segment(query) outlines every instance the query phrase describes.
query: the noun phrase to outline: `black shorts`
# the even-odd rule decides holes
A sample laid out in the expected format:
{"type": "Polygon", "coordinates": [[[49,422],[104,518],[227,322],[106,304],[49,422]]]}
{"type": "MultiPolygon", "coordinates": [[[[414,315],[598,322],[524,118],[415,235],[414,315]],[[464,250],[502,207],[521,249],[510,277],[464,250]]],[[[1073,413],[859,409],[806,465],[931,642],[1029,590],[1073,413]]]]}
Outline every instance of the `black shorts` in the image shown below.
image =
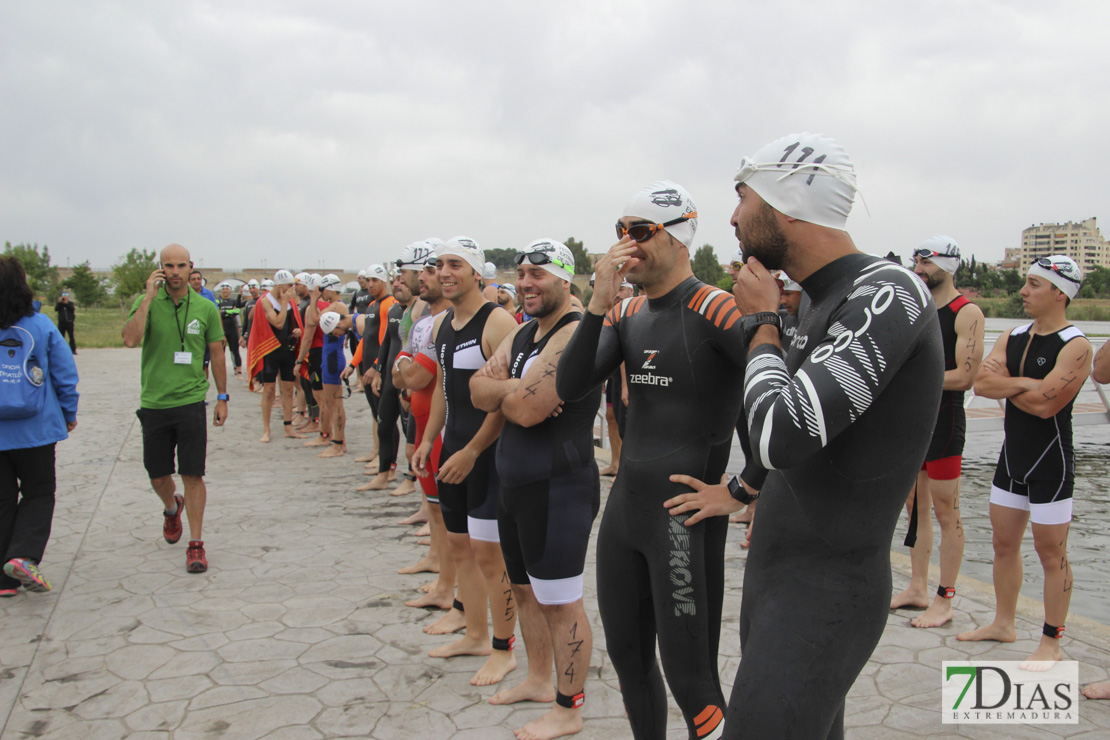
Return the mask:
{"type": "Polygon", "coordinates": [[[179,471],[180,475],[205,476],[207,429],[207,412],[205,402],[200,402],[167,409],[139,409],[136,413],[142,428],[144,465],[151,479],[165,477],[179,471]],[[175,450],[178,468],[175,471],[175,450]]]}
{"type": "Polygon", "coordinates": [[[312,391],[319,391],[323,390],[322,374],[322,347],[314,347],[309,350],[307,357],[308,370],[312,391]]]}
{"type": "Polygon", "coordinates": [[[406,443],[415,445],[416,441],[416,425],[415,416],[411,411],[411,405],[409,412],[401,412],[405,430],[406,443]]]}
{"type": "Polygon", "coordinates": [[[514,488],[501,486],[498,520],[501,546],[511,583],[531,586],[540,604],[566,604],[582,598],[582,579],[590,533],[600,505],[600,492],[596,464],[589,464],[550,479],[546,478],[514,488]]]}
{"type": "Polygon", "coordinates": [[[263,368],[261,373],[262,383],[272,383],[276,381],[279,375],[282,381],[291,382],[295,380],[294,367],[295,359],[292,351],[285,347],[281,347],[268,354],[264,358],[263,368]]]}
{"type": "MultiPolygon", "coordinates": [[[[461,484],[453,484],[437,481],[437,488],[445,527],[449,533],[469,534],[472,539],[495,542],[499,539],[497,521],[500,483],[494,462],[494,446],[490,446],[478,456],[470,473],[461,484]]],[[[440,455],[440,466],[450,458],[454,452],[444,447],[440,455]]]]}

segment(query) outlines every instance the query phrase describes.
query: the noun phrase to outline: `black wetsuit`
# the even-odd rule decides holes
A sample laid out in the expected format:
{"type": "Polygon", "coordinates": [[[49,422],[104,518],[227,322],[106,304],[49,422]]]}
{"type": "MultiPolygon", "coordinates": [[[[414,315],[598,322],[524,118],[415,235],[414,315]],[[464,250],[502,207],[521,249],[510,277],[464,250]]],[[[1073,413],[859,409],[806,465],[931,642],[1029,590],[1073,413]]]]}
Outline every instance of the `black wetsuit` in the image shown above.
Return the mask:
{"type": "MultiPolygon", "coordinates": [[[[561,414],[526,428],[506,420],[496,448],[496,463],[501,482],[498,527],[507,571],[513,584],[531,584],[540,604],[572,603],[582,597],[582,577],[590,532],[600,505],[600,483],[593,451],[593,422],[599,406],[599,388],[580,399],[564,403],[561,414]]],[[[509,359],[510,377],[521,379],[553,335],[567,324],[580,319],[582,314],[571,312],[562,317],[539,341],[535,341],[539,322],[530,322],[514,336],[509,359]]]]}
{"type": "MultiPolygon", "coordinates": [[[[966,417],[964,406],[965,391],[944,390],[942,394],[937,420],[932,439],[925,460],[930,462],[956,456],[962,456],[965,441],[966,417]]],[[[955,324],[959,311],[971,303],[968,299],[961,295],[942,307],[938,307],[937,313],[941,334],[945,371],[956,369],[956,344],[958,340],[955,324]]]]}
{"type": "Polygon", "coordinates": [[[725,738],[842,738],[844,698],[876,646],[886,624],[891,593],[890,542],[898,517],[922,464],[934,426],[943,380],[943,355],[934,303],[919,279],[905,269],[869,255],[849,255],[828,264],[801,283],[812,301],[785,356],[769,343],[756,347],[749,358],[744,400],[756,460],[772,470],[763,489],[745,572],[740,628],[743,655],[729,703],[725,738]]]}
{"type": "MultiPolygon", "coordinates": [[[[394,301],[391,294],[387,293],[381,299],[373,300],[369,303],[365,312],[364,328],[362,334],[363,353],[359,368],[360,375],[365,374],[371,367],[375,367],[377,358],[384,336],[383,328],[387,319],[389,308],[394,301]]],[[[380,395],[372,392],[370,384],[366,383],[363,387],[366,398],[374,416],[377,418],[380,395]]]]}
{"type": "Polygon", "coordinates": [[[381,374],[381,387],[377,411],[379,450],[379,473],[386,473],[396,464],[400,439],[398,420],[401,412],[400,401],[400,390],[393,386],[392,377],[393,364],[402,347],[399,331],[401,319],[406,309],[405,305],[395,301],[387,313],[387,327],[384,339],[379,350],[377,364],[381,374]]]}
{"type": "Polygon", "coordinates": [[[242,362],[239,350],[239,332],[238,319],[244,302],[241,295],[229,298],[217,297],[217,305],[220,311],[221,321],[228,348],[232,355],[234,365],[236,372],[240,369],[242,362]]]}
{"type": "MultiPolygon", "coordinates": [[[[369,306],[373,299],[369,291],[365,288],[361,288],[353,294],[348,306],[350,311],[351,315],[360,314],[364,314],[368,312],[369,306]]],[[[352,354],[356,351],[358,340],[354,332],[349,334],[349,347],[352,354]]]]}
{"type": "MultiPolygon", "coordinates": [[[[484,422],[487,414],[472,405],[469,384],[470,378],[487,360],[481,345],[486,322],[496,304],[486,302],[464,326],[456,331],[451,323],[454,315],[454,308],[447,310],[435,340],[436,355],[443,372],[443,387],[446,403],[446,415],[440,466],[472,440],[484,422]]],[[[494,462],[494,444],[489,446],[477,456],[470,474],[460,485],[438,481],[438,490],[445,527],[451,533],[466,534],[487,541],[497,541],[496,526],[499,483],[494,462]],[[468,519],[479,520],[480,531],[468,529],[468,519]]]]}
{"type": "MultiPolygon", "coordinates": [[[[668,479],[671,474],[685,474],[704,481],[718,482],[725,471],[740,407],[746,354],[738,312],[732,295],[690,277],[664,296],[650,300],[643,296],[623,300],[604,319],[587,312],[559,361],[556,388],[562,399],[577,399],[600,384],[622,361],[626,363],[629,391],[627,434],[623,440],[620,465],[600,526],[597,547],[597,592],[608,651],[615,667],[635,738],[665,738],[667,705],[662,676],[656,660],[656,640],[669,684],[686,720],[691,739],[711,734],[723,719],[724,703],[717,666],[724,578],[724,547],[728,524],[726,517],[713,517],[688,528],[683,523],[689,515],[670,516],[662,502],[691,489],[668,479]]],[[[750,464],[741,477],[758,490],[763,471],[750,464]]]]}

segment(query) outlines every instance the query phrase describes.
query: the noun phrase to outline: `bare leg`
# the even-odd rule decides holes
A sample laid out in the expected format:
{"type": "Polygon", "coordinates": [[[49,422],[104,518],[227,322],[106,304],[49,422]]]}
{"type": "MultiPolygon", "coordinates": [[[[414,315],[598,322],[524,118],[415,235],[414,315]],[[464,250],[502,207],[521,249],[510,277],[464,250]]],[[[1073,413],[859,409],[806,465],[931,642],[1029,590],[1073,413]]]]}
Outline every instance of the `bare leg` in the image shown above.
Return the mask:
{"type": "Polygon", "coordinates": [[[165,510],[171,510],[175,505],[175,501],[174,496],[176,492],[176,488],[174,478],[170,475],[161,477],[150,479],[151,484],[154,491],[158,496],[162,502],[165,510]]]}
{"type": "Polygon", "coordinates": [[[990,517],[992,525],[994,554],[993,577],[996,600],[996,614],[993,622],[989,625],[958,635],[957,639],[963,641],[973,641],[990,640],[1002,642],[1014,642],[1016,638],[1016,611],[1022,578],[1022,567],[1020,551],[1021,542],[1030,512],[1005,507],[992,503],[990,507],[990,517]]]}
{"type": "MultiPolygon", "coordinates": [[[[505,567],[500,542],[490,542],[471,538],[471,544],[476,560],[485,582],[485,591],[489,600],[493,637],[506,640],[513,638],[516,624],[516,607],[512,589],[505,567]]],[[[493,650],[485,664],[469,682],[473,685],[489,685],[500,682],[508,673],[516,668],[517,662],[511,650],[493,650]]]]}
{"type": "Polygon", "coordinates": [[[429,656],[446,658],[461,655],[488,655],[492,652],[487,619],[487,602],[482,575],[470,546],[470,539],[467,534],[447,532],[449,550],[456,564],[457,570],[459,597],[466,609],[465,614],[466,631],[463,637],[455,642],[429,651],[429,656]]]}
{"type": "Polygon", "coordinates": [[[203,477],[182,475],[184,489],[185,511],[188,521],[191,540],[202,540],[202,530],[203,520],[206,503],[206,487],[203,477]]]}
{"type": "Polygon", "coordinates": [[[407,606],[422,607],[435,606],[444,609],[450,609],[453,603],[456,579],[456,565],[448,550],[447,539],[447,532],[443,524],[442,513],[438,505],[428,503],[432,536],[432,554],[437,559],[439,576],[433,583],[424,596],[406,603],[407,606]]]}
{"type": "MultiPolygon", "coordinates": [[[[441,555],[445,546],[446,532],[442,522],[442,512],[438,510],[438,506],[429,505],[429,512],[435,511],[439,516],[439,528],[429,526],[429,534],[431,538],[431,548],[429,554],[416,563],[398,570],[398,574],[413,574],[423,572],[439,573],[441,566],[441,555]]],[[[450,608],[454,589],[454,571],[452,567],[451,582],[448,587],[440,589],[436,594],[440,597],[438,601],[428,596],[422,597],[414,602],[406,602],[406,605],[423,607],[435,605],[439,606],[446,602],[441,608],[450,608]]],[[[435,584],[440,585],[438,578],[435,584]]],[[[442,560],[450,560],[449,556],[442,560]]]]}
{"type": "MultiPolygon", "coordinates": [[[[592,649],[592,633],[583,606],[583,602],[579,600],[571,604],[561,605],[540,605],[549,626],[555,654],[556,673],[559,693],[572,697],[583,691],[592,649]]],[[[570,708],[556,705],[540,718],[527,724],[515,733],[518,740],[547,740],[577,733],[584,727],[580,707],[570,708]]]]}
{"type": "Polygon", "coordinates": [[[324,384],[321,395],[327,399],[331,427],[321,425],[325,429],[330,429],[332,444],[318,454],[318,457],[325,458],[343,456],[347,450],[345,442],[345,415],[341,388],[337,385],[324,384]]]}
{"type": "Polygon", "coordinates": [[[929,562],[933,543],[932,516],[930,481],[926,472],[922,471],[918,473],[915,489],[909,493],[906,506],[908,516],[912,514],[916,491],[918,526],[916,544],[910,550],[911,568],[911,579],[908,587],[892,598],[890,609],[906,608],[923,609],[929,606],[928,577],[929,562]]]}
{"type": "MultiPolygon", "coordinates": [[[[940,586],[954,588],[960,571],[964,550],[964,535],[959,506],[960,478],[949,480],[932,480],[928,483],[934,511],[941,531],[940,554],[940,586]]],[[[952,599],[938,595],[934,596],[932,603],[924,613],[911,621],[912,626],[923,628],[941,627],[952,620],[952,599]]]]}
{"type": "Polygon", "coordinates": [[[488,701],[492,704],[509,704],[523,701],[554,702],[555,692],[551,677],[553,660],[551,632],[540,605],[536,600],[531,585],[512,584],[513,595],[519,610],[521,631],[528,658],[528,674],[522,683],[494,694],[488,701]]]}
{"type": "MultiPolygon", "coordinates": [[[[1067,619],[1073,583],[1072,569],[1067,557],[1067,540],[1070,524],[1048,525],[1033,523],[1032,528],[1035,547],[1043,568],[1045,578],[1044,589],[1045,623],[1055,626],[1063,626],[1067,619]]],[[[1047,670],[1055,662],[1062,658],[1058,638],[1042,635],[1038,647],[1022,667],[1031,670],[1047,670]],[[1043,665],[1030,665],[1035,663],[1043,665]]]]}
{"type": "Polygon", "coordinates": [[[611,454],[611,462],[607,467],[599,471],[600,475],[609,476],[615,476],[619,468],[620,453],[622,445],[622,441],[619,433],[619,429],[613,407],[607,405],[606,410],[606,422],[611,454]]]}
{"type": "Polygon", "coordinates": [[[317,438],[303,444],[307,447],[315,447],[326,446],[330,444],[330,438],[333,428],[333,401],[332,394],[328,393],[326,387],[315,394],[319,409],[320,417],[318,426],[318,430],[322,433],[317,438]]]}
{"type": "Polygon", "coordinates": [[[272,382],[263,384],[262,398],[261,405],[263,433],[259,441],[265,443],[269,443],[271,438],[270,429],[271,414],[274,403],[275,393],[275,383],[272,382]]]}

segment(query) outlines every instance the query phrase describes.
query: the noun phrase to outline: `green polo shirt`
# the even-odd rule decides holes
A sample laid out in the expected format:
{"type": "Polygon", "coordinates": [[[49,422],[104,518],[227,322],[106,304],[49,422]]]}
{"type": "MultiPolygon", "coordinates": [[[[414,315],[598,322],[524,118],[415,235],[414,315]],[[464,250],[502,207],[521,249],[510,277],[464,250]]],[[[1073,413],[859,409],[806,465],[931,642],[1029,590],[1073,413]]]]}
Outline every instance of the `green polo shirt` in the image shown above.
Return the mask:
{"type": "MultiPolygon", "coordinates": [[[[218,309],[214,303],[189,290],[176,306],[163,285],[150,303],[143,337],[141,361],[141,408],[162,409],[177,407],[205,400],[209,385],[202,366],[208,343],[222,340],[224,335],[218,309]],[[191,361],[187,364],[175,364],[175,352],[191,352],[191,361]]],[[[138,296],[129,315],[133,316],[141,304],[143,296],[138,296]]]]}

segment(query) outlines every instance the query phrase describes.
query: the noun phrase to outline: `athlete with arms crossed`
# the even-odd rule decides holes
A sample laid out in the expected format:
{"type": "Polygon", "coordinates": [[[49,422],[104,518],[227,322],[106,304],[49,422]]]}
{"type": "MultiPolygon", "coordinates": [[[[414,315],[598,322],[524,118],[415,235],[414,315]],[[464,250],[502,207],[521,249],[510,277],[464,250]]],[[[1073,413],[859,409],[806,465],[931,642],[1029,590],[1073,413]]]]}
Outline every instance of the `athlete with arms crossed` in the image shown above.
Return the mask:
{"type": "MultiPolygon", "coordinates": [[[[627,367],[629,392],[628,415],[619,468],[601,521],[597,543],[597,593],[607,648],[617,673],[634,738],[666,738],[667,706],[663,672],[683,714],[690,738],[718,738],[721,732],[725,704],[717,667],[724,578],[724,550],[728,522],[718,516],[685,528],[686,514],[669,517],[663,501],[688,489],[667,477],[675,472],[703,480],[720,480],[728,461],[732,436],[740,410],[745,352],[739,315],[732,294],[701,283],[691,272],[690,251],[696,228],[697,210],[686,190],[671,181],[660,181],[638,192],[617,223],[618,242],[596,263],[595,288],[589,306],[560,359],[556,379],[557,395],[569,403],[591,393],[624,362],[627,367]],[[622,279],[641,286],[645,294],[614,304],[622,279]],[[656,657],[657,642],[663,666],[661,673],[656,657]]],[[[763,471],[749,465],[738,493],[750,500],[761,482],[763,471]]],[[[741,507],[726,494],[733,505],[725,514],[741,507]]]]}
{"type": "Polygon", "coordinates": [[[950,237],[941,235],[930,238],[915,251],[914,271],[930,291],[937,307],[943,345],[945,368],[943,391],[936,424],[924,465],[907,500],[911,531],[905,541],[911,548],[911,579],[908,587],[892,599],[891,608],[929,608],[910,622],[912,626],[924,628],[940,627],[952,620],[952,601],[964,551],[964,535],[959,506],[960,481],[965,432],[964,392],[971,388],[982,359],[985,320],[981,309],[961,295],[954,285],[954,278],[961,262],[958,244],[950,237]],[[930,509],[934,510],[941,531],[940,554],[940,584],[931,602],[928,592],[928,567],[933,542],[930,509]]]}
{"type": "Polygon", "coordinates": [[[574,272],[574,255],[563,243],[541,238],[516,253],[518,288],[526,312],[535,318],[508,334],[489,361],[470,380],[474,405],[487,411],[500,410],[506,420],[495,454],[501,485],[498,519],[501,544],[518,609],[529,665],[528,678],[520,685],[500,692],[489,700],[495,705],[522,701],[557,702],[548,713],[516,731],[519,740],[548,740],[581,731],[583,691],[592,649],[592,635],[582,602],[585,559],[592,525],[600,505],[599,475],[593,454],[593,421],[600,402],[600,388],[575,401],[563,403],[554,389],[557,361],[581,317],[570,304],[570,285],[574,272]],[[556,686],[552,686],[551,669],[554,657],[556,686]]]}
{"type": "Polygon", "coordinates": [[[1001,335],[981,368],[974,384],[977,395],[1007,400],[1004,418],[1004,440],[991,489],[990,510],[994,549],[993,576],[997,609],[993,623],[957,636],[962,641],[994,640],[1008,643],[1016,640],[1015,614],[1022,581],[1021,540],[1031,519],[1034,544],[1045,574],[1044,599],[1045,620],[1040,643],[1024,667],[1046,670],[1049,662],[1062,659],[1059,643],[1069,608],[1073,578],[1066,548],[1071,519],[1075,468],[1071,418],[1074,400],[1091,371],[1092,347],[1081,331],[1066,320],[1066,307],[1079,291],[1082,276],[1076,263],[1066,256],[1056,255],[1035,261],[1028,270],[1026,282],[1020,293],[1025,311],[1034,321],[1001,335]]]}

